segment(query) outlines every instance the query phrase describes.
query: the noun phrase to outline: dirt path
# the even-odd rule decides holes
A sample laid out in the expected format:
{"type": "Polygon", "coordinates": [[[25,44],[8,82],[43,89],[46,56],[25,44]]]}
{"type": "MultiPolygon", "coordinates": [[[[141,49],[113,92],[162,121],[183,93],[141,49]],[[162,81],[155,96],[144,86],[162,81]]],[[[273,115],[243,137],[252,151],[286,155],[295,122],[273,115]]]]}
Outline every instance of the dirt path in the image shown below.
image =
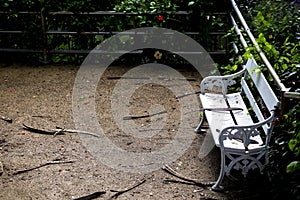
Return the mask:
{"type": "MultiPolygon", "coordinates": [[[[100,191],[107,192],[98,199],[107,199],[116,193],[110,190],[120,190],[128,188],[144,180],[146,181],[137,187],[120,195],[117,199],[202,199],[223,198],[228,199],[245,197],[249,194],[245,188],[254,187],[250,197],[257,198],[264,189],[256,184],[257,179],[250,177],[251,183],[242,185],[246,179],[238,181],[224,181],[228,189],[221,193],[216,193],[207,188],[181,183],[166,183],[166,179],[180,180],[159,169],[149,173],[129,173],[111,168],[101,163],[91,155],[78,134],[70,133],[55,136],[33,133],[22,129],[22,123],[45,129],[52,129],[57,126],[69,129],[75,129],[72,112],[72,90],[77,71],[80,66],[65,66],[53,65],[41,66],[19,65],[15,64],[7,66],[1,63],[0,68],[0,115],[8,117],[13,119],[13,123],[8,123],[0,119],[0,160],[3,165],[3,173],[0,179],[0,199],[6,200],[15,199],[67,199],[74,199],[100,191]],[[37,166],[55,159],[65,161],[73,161],[69,163],[51,164],[24,173],[14,174],[15,172],[37,166]]],[[[151,106],[163,102],[168,116],[165,126],[150,139],[140,139],[124,133],[118,128],[112,117],[110,96],[113,94],[113,90],[119,80],[111,77],[120,76],[127,71],[128,67],[110,67],[101,79],[97,91],[96,106],[99,122],[103,125],[103,129],[107,137],[122,149],[132,152],[148,153],[159,149],[171,141],[174,136],[172,132],[178,129],[180,117],[178,103],[173,93],[163,87],[149,84],[138,88],[134,93],[130,102],[132,115],[146,115],[151,106]]],[[[219,172],[219,154],[218,149],[214,149],[203,160],[198,157],[199,149],[204,139],[205,135],[195,135],[195,139],[181,157],[168,164],[174,169],[185,176],[204,181],[215,181],[219,172]]],[[[193,71],[185,69],[178,69],[185,76],[196,80],[190,82],[195,90],[199,89],[199,75],[193,71]]],[[[135,125],[145,128],[150,124],[149,117],[135,120],[135,125]]],[[[199,119],[195,118],[190,121],[191,126],[196,126],[199,119]]],[[[163,116],[157,115],[153,119],[159,119],[163,116]]],[[[89,99],[83,99],[88,105],[89,99]]],[[[194,134],[192,131],[184,134],[194,134]]]]}

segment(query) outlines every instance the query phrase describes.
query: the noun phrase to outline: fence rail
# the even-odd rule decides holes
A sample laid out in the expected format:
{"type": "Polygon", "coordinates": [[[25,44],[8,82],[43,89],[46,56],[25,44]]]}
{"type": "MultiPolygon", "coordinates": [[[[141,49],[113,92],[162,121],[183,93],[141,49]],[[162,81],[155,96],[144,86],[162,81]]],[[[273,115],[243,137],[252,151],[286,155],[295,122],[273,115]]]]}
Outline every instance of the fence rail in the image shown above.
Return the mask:
{"type": "MultiPolygon", "coordinates": [[[[100,20],[102,16],[103,17],[115,16],[119,17],[143,15],[148,16],[154,16],[158,14],[154,13],[129,13],[110,11],[82,12],[78,12],[80,13],[61,11],[57,12],[25,12],[21,11],[13,14],[28,16],[29,15],[38,17],[40,21],[40,27],[41,31],[39,37],[42,41],[37,45],[41,47],[33,49],[31,48],[26,48],[0,47],[0,52],[32,53],[41,53],[43,56],[42,62],[47,63],[49,59],[49,54],[85,54],[89,53],[93,49],[86,48],[82,49],[62,48],[57,48],[49,45],[49,37],[65,37],[63,42],[67,43],[65,41],[71,39],[67,37],[77,37],[81,36],[94,37],[99,36],[108,37],[117,34],[134,34],[136,33],[125,32],[117,30],[106,30],[102,31],[90,30],[61,30],[56,27],[50,27],[49,29],[49,24],[56,22],[61,17],[88,17],[86,18],[98,17],[100,20]]],[[[225,55],[227,52],[227,40],[222,37],[226,34],[226,30],[212,30],[207,33],[211,38],[211,44],[206,48],[211,55],[225,55]]],[[[9,35],[14,35],[17,37],[21,37],[22,34],[27,35],[32,34],[24,30],[9,30],[5,27],[0,27],[0,36],[9,35]]],[[[178,11],[174,12],[161,13],[164,14],[179,17],[185,17],[191,14],[186,11],[178,11]]],[[[192,37],[198,37],[202,33],[198,31],[185,31],[181,31],[181,33],[188,35],[192,37]]],[[[214,12],[213,15],[221,15],[226,17],[228,16],[226,12],[214,12]]],[[[9,15],[13,13],[3,11],[0,11],[0,15],[9,15]]],[[[95,42],[94,48],[97,44],[95,42]]]]}

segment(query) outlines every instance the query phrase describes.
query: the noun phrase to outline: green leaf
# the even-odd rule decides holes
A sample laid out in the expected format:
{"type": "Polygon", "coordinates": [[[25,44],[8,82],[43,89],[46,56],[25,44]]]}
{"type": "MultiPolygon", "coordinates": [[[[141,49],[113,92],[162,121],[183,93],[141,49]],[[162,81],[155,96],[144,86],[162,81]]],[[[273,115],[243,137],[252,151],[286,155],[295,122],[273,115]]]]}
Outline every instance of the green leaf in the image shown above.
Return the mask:
{"type": "Polygon", "coordinates": [[[188,4],[188,6],[191,6],[195,4],[195,2],[194,1],[190,1],[188,4]]]}
{"type": "Polygon", "coordinates": [[[289,164],[288,165],[286,168],[286,172],[288,173],[292,173],[296,171],[299,171],[300,169],[300,161],[294,161],[289,164]]]}
{"type": "Polygon", "coordinates": [[[233,65],[233,67],[232,67],[234,71],[236,71],[238,67],[238,65],[233,65]]]}
{"type": "Polygon", "coordinates": [[[291,139],[288,144],[291,151],[292,150],[293,151],[297,144],[297,140],[295,139],[291,139]]]}
{"type": "Polygon", "coordinates": [[[156,4],[153,0],[151,3],[150,1],[150,6],[155,6],[156,4]]]}

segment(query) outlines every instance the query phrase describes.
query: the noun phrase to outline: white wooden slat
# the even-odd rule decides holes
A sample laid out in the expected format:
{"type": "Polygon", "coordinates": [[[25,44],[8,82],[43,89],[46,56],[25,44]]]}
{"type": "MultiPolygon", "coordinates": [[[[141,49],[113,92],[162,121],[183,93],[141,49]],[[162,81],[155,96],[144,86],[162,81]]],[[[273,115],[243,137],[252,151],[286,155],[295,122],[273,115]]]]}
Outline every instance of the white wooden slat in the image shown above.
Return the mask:
{"type": "MultiPolygon", "coordinates": [[[[241,82],[243,90],[249,101],[251,106],[252,107],[254,112],[255,112],[256,116],[257,117],[259,121],[261,121],[265,120],[265,116],[262,113],[251,92],[245,80],[243,78],[241,82]]],[[[263,126],[264,131],[267,135],[268,132],[268,129],[269,127],[267,124],[263,126]]]]}
{"type": "MultiPolygon", "coordinates": [[[[209,124],[210,129],[216,145],[218,147],[220,147],[219,141],[219,137],[220,131],[226,127],[230,126],[235,125],[235,124],[229,111],[205,111],[206,118],[209,124]]],[[[228,107],[224,97],[222,94],[216,94],[206,93],[204,94],[200,94],[200,98],[203,108],[226,108],[228,107]]]]}
{"type": "Polygon", "coordinates": [[[244,79],[242,79],[241,83],[243,90],[244,93],[249,101],[250,105],[251,109],[252,108],[256,115],[259,121],[265,120],[264,119],[263,114],[262,114],[260,109],[249,87],[244,79]]]}
{"type": "Polygon", "coordinates": [[[230,94],[226,95],[227,100],[230,106],[231,107],[235,107],[244,109],[242,111],[238,110],[233,110],[232,113],[234,114],[236,121],[238,125],[252,125],[253,123],[252,119],[248,111],[248,109],[245,104],[240,93],[232,93],[234,94],[230,94]]]}
{"type": "Polygon", "coordinates": [[[255,85],[264,101],[269,111],[273,109],[274,109],[275,106],[278,105],[278,99],[271,88],[265,77],[262,72],[258,69],[257,68],[258,66],[255,60],[253,59],[248,59],[247,63],[246,64],[246,68],[255,85]]]}
{"type": "MultiPolygon", "coordinates": [[[[258,118],[259,121],[261,121],[265,120],[265,118],[262,113],[254,97],[251,92],[249,87],[248,86],[246,82],[243,77],[241,83],[243,90],[244,93],[249,101],[250,105],[255,113],[257,118],[258,118]]],[[[265,125],[263,127],[265,133],[269,132],[267,131],[268,127],[269,126],[265,125]]]]}

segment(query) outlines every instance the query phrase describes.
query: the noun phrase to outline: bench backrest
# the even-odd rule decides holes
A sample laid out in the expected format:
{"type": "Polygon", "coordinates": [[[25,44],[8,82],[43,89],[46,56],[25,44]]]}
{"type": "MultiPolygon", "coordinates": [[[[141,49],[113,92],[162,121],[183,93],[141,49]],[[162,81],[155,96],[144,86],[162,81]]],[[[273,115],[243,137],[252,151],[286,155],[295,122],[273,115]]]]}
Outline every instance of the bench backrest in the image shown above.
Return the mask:
{"type": "MultiPolygon", "coordinates": [[[[248,99],[251,107],[252,107],[259,121],[262,121],[266,119],[266,116],[262,112],[259,105],[257,101],[258,98],[257,98],[255,94],[254,96],[251,90],[251,85],[247,84],[246,77],[251,77],[252,80],[260,96],[269,112],[272,113],[276,110],[279,105],[279,101],[269,84],[266,79],[264,75],[260,70],[255,60],[253,59],[248,59],[248,60],[245,67],[246,67],[247,73],[246,71],[246,76],[242,78],[241,82],[242,88],[242,90],[248,99]]],[[[264,126],[264,131],[267,133],[268,126],[264,126]]]]}

